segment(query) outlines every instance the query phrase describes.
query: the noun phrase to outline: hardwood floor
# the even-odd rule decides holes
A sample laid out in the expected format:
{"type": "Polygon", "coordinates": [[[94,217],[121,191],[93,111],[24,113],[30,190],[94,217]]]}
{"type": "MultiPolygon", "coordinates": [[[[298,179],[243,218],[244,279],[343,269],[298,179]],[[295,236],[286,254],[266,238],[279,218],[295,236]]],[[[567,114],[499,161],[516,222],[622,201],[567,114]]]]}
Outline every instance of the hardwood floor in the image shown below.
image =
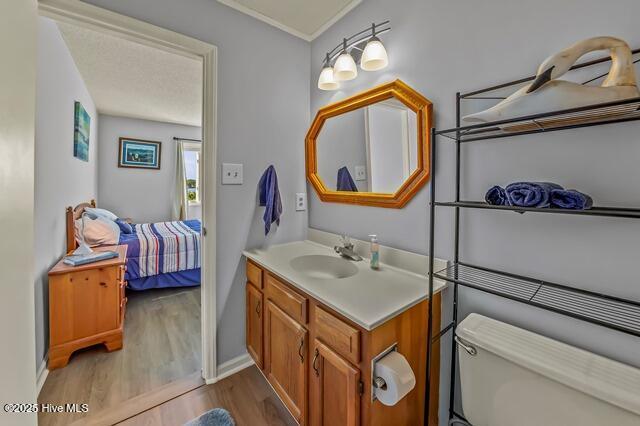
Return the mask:
{"type": "Polygon", "coordinates": [[[75,421],[118,405],[123,402],[199,372],[201,368],[200,300],[200,287],[191,288],[150,290],[142,292],[127,291],[128,300],[125,324],[124,346],[122,350],[108,353],[101,345],[74,353],[67,367],[51,371],[39,396],[39,403],[64,404],[68,403],[89,404],[89,413],[39,413],[39,426],[67,425],[75,421]]]}
{"type": "Polygon", "coordinates": [[[229,411],[238,426],[293,426],[297,424],[259,371],[254,365],[212,385],[205,385],[174,399],[131,418],[118,424],[124,426],[179,426],[213,408],[223,408],[229,411]]]}

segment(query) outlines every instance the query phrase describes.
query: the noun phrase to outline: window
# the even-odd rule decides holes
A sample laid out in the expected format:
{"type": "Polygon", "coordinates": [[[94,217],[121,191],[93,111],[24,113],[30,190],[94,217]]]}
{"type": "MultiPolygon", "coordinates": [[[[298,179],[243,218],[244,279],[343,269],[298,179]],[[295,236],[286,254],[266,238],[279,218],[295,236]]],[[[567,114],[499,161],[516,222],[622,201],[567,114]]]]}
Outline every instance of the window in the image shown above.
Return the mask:
{"type": "Polygon", "coordinates": [[[185,144],[183,152],[184,158],[183,158],[185,170],[186,184],[187,198],[190,204],[195,204],[200,203],[199,169],[200,149],[200,144],[185,144]]]}

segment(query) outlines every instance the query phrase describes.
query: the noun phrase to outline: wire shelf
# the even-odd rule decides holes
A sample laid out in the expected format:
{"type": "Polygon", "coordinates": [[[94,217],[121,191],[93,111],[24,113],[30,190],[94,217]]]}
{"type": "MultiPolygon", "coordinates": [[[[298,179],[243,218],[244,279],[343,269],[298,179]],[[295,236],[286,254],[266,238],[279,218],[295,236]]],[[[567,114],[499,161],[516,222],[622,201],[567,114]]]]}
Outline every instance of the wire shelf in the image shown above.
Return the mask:
{"type": "Polygon", "coordinates": [[[640,218],[640,208],[597,207],[585,210],[577,210],[554,208],[535,208],[512,206],[491,205],[483,202],[473,201],[461,201],[459,202],[435,202],[435,206],[453,207],[479,209],[495,210],[512,211],[520,213],[530,212],[574,215],[597,216],[627,218],[640,218]]]}
{"type": "Polygon", "coordinates": [[[439,131],[435,133],[444,136],[454,141],[467,142],[490,139],[576,128],[638,120],[640,116],[640,97],[617,101],[532,115],[505,120],[458,127],[439,131]]]}
{"type": "Polygon", "coordinates": [[[471,265],[464,263],[456,263],[442,270],[434,273],[435,277],[464,286],[569,316],[636,336],[640,337],[640,303],[535,279],[471,265]]]}

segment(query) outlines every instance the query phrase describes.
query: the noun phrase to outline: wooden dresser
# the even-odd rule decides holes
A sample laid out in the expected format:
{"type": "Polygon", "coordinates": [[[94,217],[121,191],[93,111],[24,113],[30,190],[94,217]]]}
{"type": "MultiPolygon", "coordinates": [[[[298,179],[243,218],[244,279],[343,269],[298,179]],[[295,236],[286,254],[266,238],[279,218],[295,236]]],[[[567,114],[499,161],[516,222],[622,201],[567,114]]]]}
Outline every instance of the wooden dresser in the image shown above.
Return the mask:
{"type": "Polygon", "coordinates": [[[123,330],[126,302],[125,291],[126,281],[124,280],[127,245],[120,245],[93,249],[98,251],[113,250],[119,253],[119,257],[75,267],[64,264],[61,259],[49,272],[49,307],[50,329],[49,361],[47,366],[50,370],[66,366],[72,353],[79,349],[98,344],[104,344],[108,351],[121,349],[123,344],[123,330]]]}

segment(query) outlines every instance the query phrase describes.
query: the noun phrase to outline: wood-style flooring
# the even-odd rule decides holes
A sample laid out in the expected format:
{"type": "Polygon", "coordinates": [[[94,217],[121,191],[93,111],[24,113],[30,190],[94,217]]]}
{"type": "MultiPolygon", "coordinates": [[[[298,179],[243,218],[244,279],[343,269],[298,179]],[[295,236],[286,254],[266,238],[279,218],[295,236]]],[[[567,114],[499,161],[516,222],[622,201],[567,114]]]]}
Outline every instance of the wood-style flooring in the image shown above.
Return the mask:
{"type": "Polygon", "coordinates": [[[256,366],[252,366],[212,385],[205,385],[185,394],[126,420],[118,424],[124,426],[179,426],[213,408],[223,408],[229,411],[238,426],[293,426],[298,425],[259,371],[256,366]]]}
{"type": "Polygon", "coordinates": [[[102,345],[75,352],[67,366],[50,372],[39,397],[39,403],[64,404],[68,403],[89,404],[89,413],[75,413],[39,414],[39,426],[67,425],[77,420],[119,405],[130,399],[200,372],[201,367],[200,298],[200,287],[176,289],[162,289],[139,292],[129,291],[125,323],[124,346],[122,350],[107,353],[102,345]]]}

